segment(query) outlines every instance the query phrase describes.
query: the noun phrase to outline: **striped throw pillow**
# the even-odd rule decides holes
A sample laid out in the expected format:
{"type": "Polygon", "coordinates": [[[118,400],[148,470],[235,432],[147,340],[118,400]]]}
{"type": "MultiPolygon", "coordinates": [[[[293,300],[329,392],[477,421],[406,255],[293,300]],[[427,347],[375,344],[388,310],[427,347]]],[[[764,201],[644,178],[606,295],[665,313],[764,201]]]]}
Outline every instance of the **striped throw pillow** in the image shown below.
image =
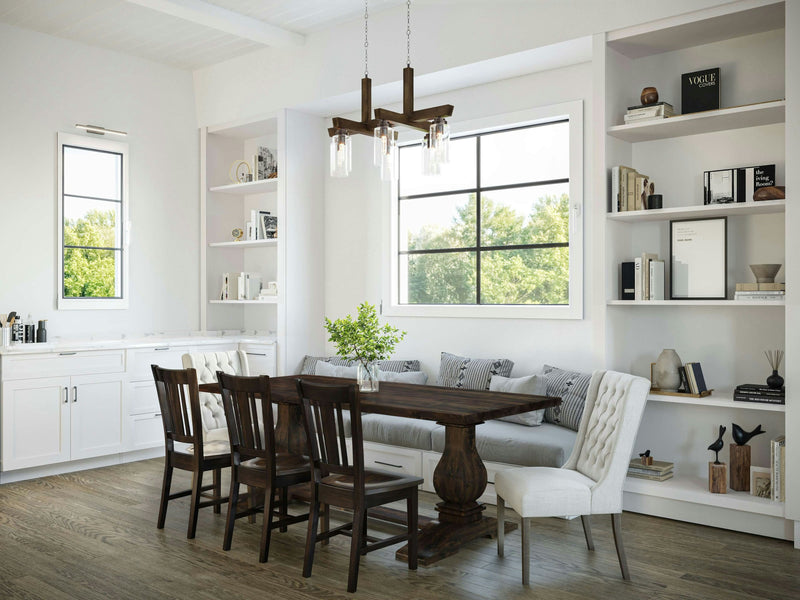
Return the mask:
{"type": "Polygon", "coordinates": [[[544,364],[542,373],[546,378],[546,392],[547,396],[561,397],[562,401],[560,405],[554,407],[550,407],[545,410],[544,421],[559,425],[577,431],[583,414],[586,397],[591,379],[591,374],[565,370],[544,364]]]}
{"type": "Polygon", "coordinates": [[[459,388],[478,390],[489,390],[491,378],[494,374],[509,378],[514,363],[507,359],[474,359],[441,352],[440,366],[437,384],[444,387],[459,388]]]}

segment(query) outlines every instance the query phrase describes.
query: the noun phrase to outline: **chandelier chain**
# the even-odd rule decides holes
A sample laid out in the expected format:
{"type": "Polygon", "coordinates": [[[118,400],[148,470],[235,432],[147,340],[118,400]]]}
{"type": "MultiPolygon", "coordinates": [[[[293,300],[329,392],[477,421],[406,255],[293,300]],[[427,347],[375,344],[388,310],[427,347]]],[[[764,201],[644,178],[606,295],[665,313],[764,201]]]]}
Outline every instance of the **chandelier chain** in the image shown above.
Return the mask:
{"type": "Polygon", "coordinates": [[[365,0],[365,8],[364,17],[365,23],[364,27],[365,35],[364,43],[365,55],[365,77],[368,77],[368,0],[365,0]]]}
{"type": "Polygon", "coordinates": [[[407,36],[407,66],[410,67],[410,49],[411,27],[411,0],[407,0],[407,28],[406,32],[407,36]]]}

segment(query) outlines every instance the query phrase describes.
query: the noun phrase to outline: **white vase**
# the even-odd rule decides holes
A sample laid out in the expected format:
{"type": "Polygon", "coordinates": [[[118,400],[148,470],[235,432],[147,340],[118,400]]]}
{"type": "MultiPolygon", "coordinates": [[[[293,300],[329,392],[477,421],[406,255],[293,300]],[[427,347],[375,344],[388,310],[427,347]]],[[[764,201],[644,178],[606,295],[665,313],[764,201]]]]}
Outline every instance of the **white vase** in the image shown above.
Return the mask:
{"type": "Polygon", "coordinates": [[[370,363],[365,367],[360,361],[357,366],[357,384],[358,382],[360,392],[376,392],[379,390],[378,369],[377,363],[370,363]]]}
{"type": "Polygon", "coordinates": [[[659,356],[655,364],[654,373],[654,386],[665,391],[677,391],[680,386],[681,381],[679,371],[682,364],[681,360],[674,349],[664,349],[659,356]]]}

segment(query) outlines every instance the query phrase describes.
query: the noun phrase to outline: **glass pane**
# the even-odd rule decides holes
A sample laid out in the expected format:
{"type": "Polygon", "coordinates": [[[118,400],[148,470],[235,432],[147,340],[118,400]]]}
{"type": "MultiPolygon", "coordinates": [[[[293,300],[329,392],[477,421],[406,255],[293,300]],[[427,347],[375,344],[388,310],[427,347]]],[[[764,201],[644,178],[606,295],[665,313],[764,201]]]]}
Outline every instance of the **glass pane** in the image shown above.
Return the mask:
{"type": "Polygon", "coordinates": [[[481,247],[529,244],[569,242],[569,184],[557,184],[548,186],[534,186],[484,192],[481,197],[481,247]]]}
{"type": "Polygon", "coordinates": [[[506,250],[484,251],[481,255],[481,304],[550,304],[565,305],[569,303],[568,287],[569,281],[569,249],[564,247],[516,250],[506,250]]]}
{"type": "Polygon", "coordinates": [[[455,252],[446,253],[404,255],[400,256],[400,304],[476,304],[476,252],[455,252]]]}
{"type": "Polygon", "coordinates": [[[450,139],[450,162],[442,166],[440,175],[426,176],[422,174],[422,159],[421,144],[401,147],[399,157],[400,162],[399,175],[399,193],[401,197],[405,196],[477,188],[476,137],[467,137],[458,139],[450,139]]]}
{"type": "Polygon", "coordinates": [[[481,186],[486,187],[569,178],[569,122],[557,123],[483,135],[481,139],[481,186]]]}
{"type": "Polygon", "coordinates": [[[475,194],[459,194],[448,196],[440,196],[400,200],[400,235],[399,242],[401,251],[412,250],[476,247],[476,201],[475,194]]]}
{"type": "Polygon", "coordinates": [[[116,200],[121,200],[122,160],[122,156],[118,154],[85,148],[63,146],[63,188],[64,194],[116,200]]]}
{"type": "Polygon", "coordinates": [[[88,298],[97,297],[102,298],[121,297],[121,251],[114,250],[78,249],[64,248],[64,288],[63,292],[65,298],[88,298]]]}
{"type": "Polygon", "coordinates": [[[64,246],[85,246],[109,248],[121,248],[120,203],[64,196],[64,246]]]}

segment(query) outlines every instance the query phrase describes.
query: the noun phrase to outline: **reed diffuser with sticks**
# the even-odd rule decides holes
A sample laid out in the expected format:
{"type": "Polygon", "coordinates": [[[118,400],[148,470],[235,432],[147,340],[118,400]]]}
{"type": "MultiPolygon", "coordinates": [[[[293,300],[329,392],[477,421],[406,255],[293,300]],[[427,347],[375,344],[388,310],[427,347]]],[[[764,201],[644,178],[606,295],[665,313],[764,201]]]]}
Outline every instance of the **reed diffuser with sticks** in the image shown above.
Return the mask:
{"type": "Polygon", "coordinates": [[[764,352],[770,365],[773,370],[771,375],[766,379],[767,386],[772,389],[783,389],[784,379],[777,373],[784,355],[784,351],[780,350],[770,350],[764,352]]]}

